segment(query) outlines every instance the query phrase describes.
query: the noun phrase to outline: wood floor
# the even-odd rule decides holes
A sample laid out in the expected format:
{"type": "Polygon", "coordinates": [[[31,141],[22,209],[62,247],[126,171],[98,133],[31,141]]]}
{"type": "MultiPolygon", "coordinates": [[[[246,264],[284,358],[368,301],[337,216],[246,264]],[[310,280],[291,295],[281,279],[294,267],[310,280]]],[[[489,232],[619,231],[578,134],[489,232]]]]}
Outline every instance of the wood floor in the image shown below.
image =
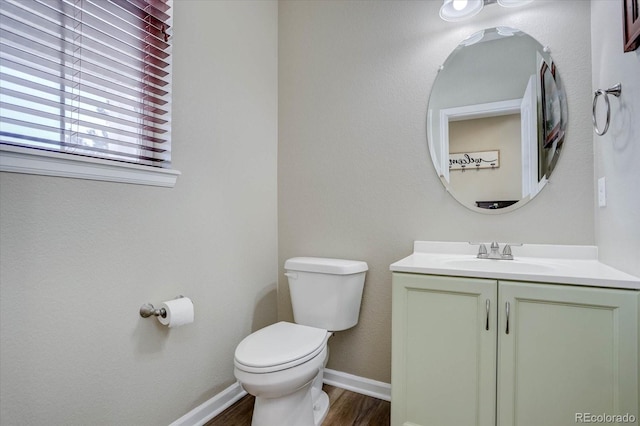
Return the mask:
{"type": "MultiPolygon", "coordinates": [[[[322,426],[388,426],[390,422],[390,402],[381,400],[325,384],[322,389],[328,394],[330,402],[330,409],[322,426]]],[[[204,426],[250,426],[254,400],[254,396],[247,395],[213,419],[204,426]]]]}

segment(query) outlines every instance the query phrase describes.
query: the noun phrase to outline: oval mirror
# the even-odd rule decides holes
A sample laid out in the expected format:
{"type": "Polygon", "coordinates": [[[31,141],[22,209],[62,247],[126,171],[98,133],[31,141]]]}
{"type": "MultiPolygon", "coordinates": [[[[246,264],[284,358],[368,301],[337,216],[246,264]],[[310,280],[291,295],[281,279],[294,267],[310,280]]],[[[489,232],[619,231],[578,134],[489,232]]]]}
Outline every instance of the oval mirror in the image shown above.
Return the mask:
{"type": "Polygon", "coordinates": [[[455,199],[472,210],[490,214],[511,211],[525,204],[539,193],[548,180],[556,165],[563,145],[567,120],[566,96],[556,67],[550,55],[538,41],[521,31],[506,26],[483,30],[462,41],[449,56],[440,70],[432,88],[428,106],[427,135],[433,164],[443,184],[455,199]]]}

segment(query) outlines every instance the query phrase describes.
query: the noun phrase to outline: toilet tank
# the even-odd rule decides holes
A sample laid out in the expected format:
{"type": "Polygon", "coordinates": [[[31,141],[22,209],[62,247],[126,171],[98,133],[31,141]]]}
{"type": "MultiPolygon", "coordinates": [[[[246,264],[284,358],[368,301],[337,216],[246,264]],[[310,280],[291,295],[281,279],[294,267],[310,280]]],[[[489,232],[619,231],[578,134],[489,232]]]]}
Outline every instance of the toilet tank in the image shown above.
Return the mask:
{"type": "Polygon", "coordinates": [[[288,280],[294,317],[294,321],[299,324],[335,331],[345,330],[356,325],[358,321],[365,277],[368,266],[365,262],[359,261],[339,259],[310,257],[295,257],[287,260],[284,266],[288,280]]]}

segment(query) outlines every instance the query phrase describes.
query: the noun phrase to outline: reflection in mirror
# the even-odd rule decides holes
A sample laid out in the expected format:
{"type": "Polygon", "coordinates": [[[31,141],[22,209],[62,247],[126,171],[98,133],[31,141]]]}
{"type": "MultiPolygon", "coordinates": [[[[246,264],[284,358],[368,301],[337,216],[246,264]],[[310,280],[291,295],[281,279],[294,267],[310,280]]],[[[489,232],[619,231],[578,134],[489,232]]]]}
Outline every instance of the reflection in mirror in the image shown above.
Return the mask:
{"type": "Polygon", "coordinates": [[[483,30],[468,37],[450,54],[437,77],[430,95],[427,122],[429,146],[434,166],[447,190],[462,204],[473,210],[485,213],[494,213],[510,211],[525,204],[544,187],[557,163],[563,144],[567,120],[566,99],[559,75],[549,53],[534,39],[520,30],[504,27],[483,30]]]}

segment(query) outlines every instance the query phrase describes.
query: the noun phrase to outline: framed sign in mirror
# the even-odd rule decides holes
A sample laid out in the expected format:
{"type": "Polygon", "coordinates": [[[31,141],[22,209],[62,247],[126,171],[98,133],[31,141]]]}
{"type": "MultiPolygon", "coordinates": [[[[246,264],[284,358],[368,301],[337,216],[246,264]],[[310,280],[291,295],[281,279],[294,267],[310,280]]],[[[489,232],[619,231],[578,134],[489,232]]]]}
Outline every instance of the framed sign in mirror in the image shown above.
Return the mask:
{"type": "Polygon", "coordinates": [[[636,50],[640,45],[640,0],[623,0],[623,23],[624,51],[628,52],[636,50]]]}

